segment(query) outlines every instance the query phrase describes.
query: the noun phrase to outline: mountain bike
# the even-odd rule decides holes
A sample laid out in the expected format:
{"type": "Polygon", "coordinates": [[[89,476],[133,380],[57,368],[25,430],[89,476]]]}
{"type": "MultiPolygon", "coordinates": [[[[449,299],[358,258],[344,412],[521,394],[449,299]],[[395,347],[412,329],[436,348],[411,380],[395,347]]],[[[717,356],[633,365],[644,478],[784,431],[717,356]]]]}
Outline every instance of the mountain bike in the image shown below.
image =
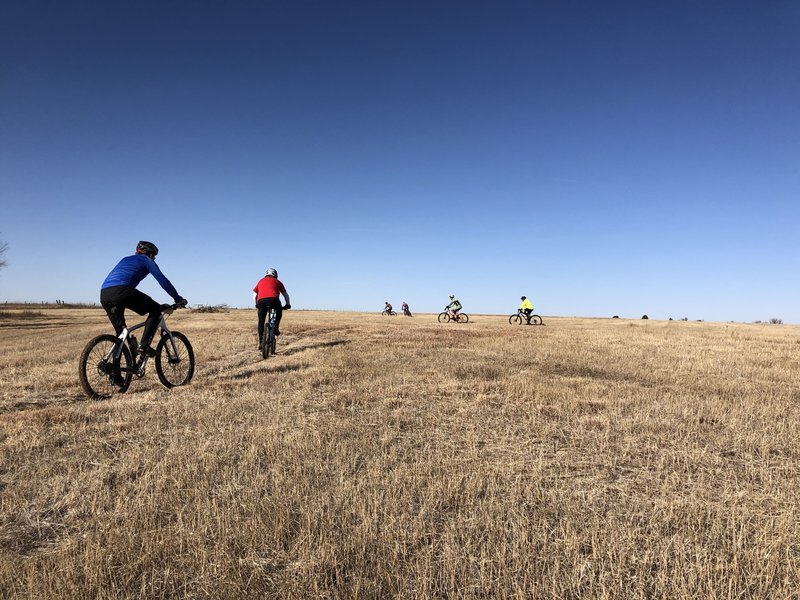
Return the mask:
{"type": "Polygon", "coordinates": [[[438,315],[438,322],[442,323],[446,323],[452,321],[460,323],[468,323],[469,317],[466,313],[460,312],[455,313],[447,309],[438,315]]]}
{"type": "MultiPolygon", "coordinates": [[[[268,308],[265,316],[265,320],[262,338],[260,341],[260,346],[262,354],[262,358],[266,359],[270,353],[275,354],[276,352],[276,342],[277,336],[275,335],[277,316],[276,310],[273,308],[268,308]]],[[[282,310],[288,310],[291,306],[287,304],[282,310]]]]}
{"type": "MultiPolygon", "coordinates": [[[[88,342],[81,355],[79,362],[79,376],[82,388],[89,397],[95,399],[106,399],[117,393],[123,393],[127,391],[133,377],[142,378],[145,374],[149,357],[141,354],[135,362],[136,344],[132,332],[145,326],[144,321],[130,328],[125,328],[119,336],[108,334],[99,335],[88,342]]],[[[193,377],[195,365],[193,349],[187,337],[178,331],[171,331],[166,324],[166,317],[170,315],[178,308],[183,308],[183,304],[164,305],[159,326],[160,338],[156,347],[154,359],[158,378],[165,387],[170,388],[188,384],[193,377]]]]}
{"type": "Polygon", "coordinates": [[[520,324],[524,323],[528,325],[543,325],[542,319],[539,315],[533,314],[528,315],[521,310],[517,313],[509,316],[509,324],[520,324]]]}
{"type": "Polygon", "coordinates": [[[395,316],[398,314],[393,310],[384,309],[382,313],[381,312],[382,316],[395,316]]]}

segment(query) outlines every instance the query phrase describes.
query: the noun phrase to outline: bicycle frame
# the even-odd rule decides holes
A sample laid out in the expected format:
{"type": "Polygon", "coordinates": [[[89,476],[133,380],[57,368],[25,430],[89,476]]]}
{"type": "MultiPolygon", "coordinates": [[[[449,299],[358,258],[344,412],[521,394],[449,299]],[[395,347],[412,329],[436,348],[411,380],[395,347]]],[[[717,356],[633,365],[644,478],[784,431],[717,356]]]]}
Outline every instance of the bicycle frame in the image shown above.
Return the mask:
{"type": "Polygon", "coordinates": [[[271,345],[273,342],[275,337],[274,333],[277,314],[276,310],[273,308],[268,309],[267,328],[267,340],[271,345]]]}
{"type": "MultiPolygon", "coordinates": [[[[171,314],[174,309],[170,308],[162,312],[157,330],[160,330],[162,337],[165,335],[169,337],[169,345],[167,348],[170,358],[179,356],[172,333],[166,323],[165,318],[171,314]]],[[[125,327],[118,337],[120,341],[115,347],[115,349],[104,359],[109,360],[113,354],[114,361],[118,361],[122,355],[123,347],[129,338],[131,333],[145,326],[146,320],[140,323],[129,328],[125,327]]],[[[122,371],[130,371],[140,377],[144,374],[144,369],[149,359],[146,355],[141,357],[139,364],[133,369],[119,369],[122,371]]]]}
{"type": "Polygon", "coordinates": [[[277,312],[275,308],[267,308],[267,312],[265,315],[265,320],[260,341],[261,345],[262,357],[266,359],[271,351],[274,355],[276,340],[275,331],[277,316],[277,312]]]}

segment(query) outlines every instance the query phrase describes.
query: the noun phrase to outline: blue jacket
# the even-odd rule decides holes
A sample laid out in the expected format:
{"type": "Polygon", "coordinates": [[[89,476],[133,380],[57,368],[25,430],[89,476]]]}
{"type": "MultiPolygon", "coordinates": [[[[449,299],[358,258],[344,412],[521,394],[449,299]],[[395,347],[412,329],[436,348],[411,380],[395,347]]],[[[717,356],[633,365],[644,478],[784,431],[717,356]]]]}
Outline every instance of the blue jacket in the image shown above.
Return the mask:
{"type": "Polygon", "coordinates": [[[152,274],[164,290],[177,302],[181,297],[171,283],[162,273],[154,260],[143,254],[135,254],[123,258],[112,270],[101,285],[101,289],[116,286],[127,286],[135,288],[148,274],[152,274]]]}

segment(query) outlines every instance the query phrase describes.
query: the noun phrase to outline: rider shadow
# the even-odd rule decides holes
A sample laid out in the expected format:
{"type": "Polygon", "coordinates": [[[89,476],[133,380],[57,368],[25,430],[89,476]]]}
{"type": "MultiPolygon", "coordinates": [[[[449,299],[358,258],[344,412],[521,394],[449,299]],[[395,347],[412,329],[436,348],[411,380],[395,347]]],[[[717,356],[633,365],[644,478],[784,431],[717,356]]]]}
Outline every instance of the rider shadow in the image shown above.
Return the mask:
{"type": "Polygon", "coordinates": [[[293,346],[277,353],[278,356],[289,356],[308,350],[322,348],[327,348],[350,343],[350,340],[333,340],[331,341],[314,343],[300,346],[293,346]]]}
{"type": "Polygon", "coordinates": [[[259,363],[259,366],[235,374],[230,377],[231,379],[240,380],[249,379],[259,374],[263,374],[265,371],[271,373],[280,373],[298,371],[308,368],[308,365],[279,365],[263,367],[259,363]]]}

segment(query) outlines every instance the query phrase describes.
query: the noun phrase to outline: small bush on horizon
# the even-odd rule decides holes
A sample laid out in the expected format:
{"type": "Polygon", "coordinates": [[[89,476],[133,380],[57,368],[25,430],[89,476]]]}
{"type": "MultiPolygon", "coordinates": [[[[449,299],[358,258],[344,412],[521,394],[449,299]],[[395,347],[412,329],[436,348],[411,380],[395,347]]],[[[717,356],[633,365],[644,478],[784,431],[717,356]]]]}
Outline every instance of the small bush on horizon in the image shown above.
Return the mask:
{"type": "Polygon", "coordinates": [[[194,312],[201,313],[224,313],[229,311],[229,307],[227,304],[209,305],[201,305],[197,305],[197,306],[190,309],[194,312]]]}

